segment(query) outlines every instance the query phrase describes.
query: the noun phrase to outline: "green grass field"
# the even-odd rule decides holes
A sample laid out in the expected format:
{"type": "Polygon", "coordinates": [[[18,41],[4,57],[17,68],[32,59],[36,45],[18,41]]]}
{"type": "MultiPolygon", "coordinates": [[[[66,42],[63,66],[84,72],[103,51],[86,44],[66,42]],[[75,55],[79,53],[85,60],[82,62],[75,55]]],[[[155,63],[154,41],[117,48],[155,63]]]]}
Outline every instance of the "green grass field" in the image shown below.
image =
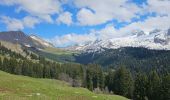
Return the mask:
{"type": "Polygon", "coordinates": [[[115,95],[111,95],[97,94],[93,93],[88,90],[84,88],[75,88],[71,87],[66,83],[61,81],[49,79],[42,79],[34,78],[23,76],[9,74],[4,72],[0,71],[0,99],[3,100],[127,100],[127,99],[121,96],[115,95]]]}

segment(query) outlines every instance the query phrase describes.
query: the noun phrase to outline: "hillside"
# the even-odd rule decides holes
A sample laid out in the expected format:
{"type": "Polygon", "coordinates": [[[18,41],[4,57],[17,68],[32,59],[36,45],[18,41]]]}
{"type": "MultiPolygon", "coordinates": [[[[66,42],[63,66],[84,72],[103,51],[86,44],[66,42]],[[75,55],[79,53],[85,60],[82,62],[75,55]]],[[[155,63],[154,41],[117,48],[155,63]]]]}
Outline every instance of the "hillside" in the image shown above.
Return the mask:
{"type": "Polygon", "coordinates": [[[120,96],[114,95],[109,95],[97,94],[93,93],[86,89],[82,88],[75,88],[71,87],[66,83],[61,81],[49,79],[42,79],[32,78],[24,76],[14,75],[10,74],[0,71],[0,99],[7,100],[11,100],[9,99],[16,100],[30,100],[28,99],[35,100],[56,100],[57,97],[57,100],[81,100],[79,99],[84,100],[128,100],[125,98],[120,96]]]}
{"type": "Polygon", "coordinates": [[[170,62],[169,64],[170,56],[170,51],[168,50],[152,50],[145,48],[125,47],[124,48],[114,49],[104,49],[106,50],[102,52],[98,52],[82,53],[80,54],[75,56],[76,62],[83,64],[95,63],[98,64],[102,65],[104,67],[110,66],[116,68],[121,67],[119,66],[124,65],[129,68],[130,68],[130,70],[134,71],[134,70],[138,72],[139,70],[141,71],[148,72],[153,69],[157,70],[158,72],[162,72],[162,73],[170,71],[170,66],[169,68],[170,62]]]}
{"type": "Polygon", "coordinates": [[[3,41],[9,42],[11,43],[15,43],[25,46],[30,47],[43,48],[48,47],[52,47],[54,46],[44,40],[36,36],[31,35],[31,36],[28,35],[21,31],[8,31],[6,32],[0,32],[0,40],[3,41]]]}

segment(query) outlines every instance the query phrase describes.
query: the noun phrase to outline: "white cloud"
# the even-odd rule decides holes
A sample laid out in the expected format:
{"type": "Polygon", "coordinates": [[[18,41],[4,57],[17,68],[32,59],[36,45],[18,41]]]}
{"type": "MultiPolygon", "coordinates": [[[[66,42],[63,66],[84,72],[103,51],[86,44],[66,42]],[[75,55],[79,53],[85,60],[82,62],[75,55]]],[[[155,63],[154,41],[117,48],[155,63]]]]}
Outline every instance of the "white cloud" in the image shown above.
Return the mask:
{"type": "Polygon", "coordinates": [[[14,30],[12,31],[17,30],[21,30],[25,28],[26,27],[30,28],[34,28],[35,25],[41,22],[40,21],[40,20],[34,17],[27,16],[20,20],[21,19],[12,18],[5,16],[1,16],[0,19],[1,22],[5,24],[6,24],[8,30],[14,30]]]}
{"type": "Polygon", "coordinates": [[[120,29],[119,32],[123,34],[123,33],[126,34],[134,30],[142,30],[146,32],[148,32],[154,29],[164,29],[162,30],[170,28],[170,16],[164,16],[162,17],[158,16],[156,17],[151,17],[147,19],[144,21],[136,22],[132,23],[127,26],[120,29]]]}
{"type": "Polygon", "coordinates": [[[99,24],[104,23],[109,19],[110,19],[112,18],[107,18],[110,16],[106,17],[108,16],[102,16],[98,14],[93,13],[91,10],[84,8],[83,8],[78,12],[77,17],[78,20],[81,25],[95,25],[99,24]]]}
{"type": "Polygon", "coordinates": [[[151,12],[155,12],[160,15],[170,15],[170,9],[169,11],[170,7],[170,0],[147,0],[148,6],[146,6],[146,10],[150,11],[151,12]]]}
{"type": "Polygon", "coordinates": [[[106,40],[111,38],[122,37],[131,34],[132,31],[137,30],[142,30],[146,32],[153,31],[151,30],[158,29],[166,29],[170,28],[170,17],[166,16],[161,17],[159,16],[157,17],[151,17],[147,19],[144,21],[135,22],[128,25],[119,29],[116,29],[113,24],[110,24],[106,25],[106,27],[100,30],[94,30],[90,32],[88,33],[90,34],[68,34],[61,36],[56,36],[55,38],[51,39],[51,42],[55,44],[57,46],[61,47],[70,45],[79,44],[84,44],[91,41],[96,41],[94,40],[99,39],[106,40]]]}
{"type": "Polygon", "coordinates": [[[79,45],[84,44],[88,42],[90,42],[96,40],[96,36],[95,35],[91,33],[92,34],[79,34],[81,35],[77,34],[71,33],[73,34],[69,34],[61,36],[56,36],[55,38],[51,39],[49,39],[49,41],[58,47],[63,47],[72,45],[79,44],[79,45]]]}
{"type": "Polygon", "coordinates": [[[96,31],[97,35],[97,38],[102,40],[106,40],[112,38],[120,37],[122,34],[118,33],[117,30],[118,29],[115,29],[114,25],[110,24],[106,25],[106,27],[98,31],[96,31]]]}
{"type": "Polygon", "coordinates": [[[52,20],[51,15],[57,14],[62,10],[61,6],[61,2],[60,4],[59,0],[1,0],[1,3],[0,4],[5,5],[11,6],[13,5],[17,6],[16,12],[17,10],[17,12],[24,11],[28,12],[30,15],[34,16],[39,17],[39,18],[51,23],[53,22],[53,18],[52,20]]]}
{"type": "Polygon", "coordinates": [[[19,20],[17,19],[4,16],[1,17],[1,22],[5,23],[7,25],[7,29],[10,30],[20,30],[24,29],[23,23],[19,20]]]}
{"type": "Polygon", "coordinates": [[[40,22],[40,20],[34,17],[28,16],[27,16],[23,18],[23,21],[22,21],[25,27],[34,28],[35,24],[41,23],[40,22]]]}
{"type": "Polygon", "coordinates": [[[141,15],[139,14],[144,14],[149,12],[151,13],[155,12],[158,16],[167,15],[169,16],[170,14],[170,0],[147,0],[147,4],[143,4],[142,7],[139,7],[135,4],[131,2],[126,2],[129,0],[75,0],[74,2],[77,7],[81,9],[79,11],[77,14],[77,19],[81,25],[97,25],[105,23],[114,19],[123,22],[130,22],[132,18],[137,18],[141,15]]]}
{"type": "Polygon", "coordinates": [[[71,25],[73,23],[72,20],[72,13],[68,12],[63,12],[65,13],[60,14],[58,18],[56,19],[57,23],[62,23],[67,25],[71,25]]]}
{"type": "Polygon", "coordinates": [[[94,41],[98,39],[107,39],[111,38],[118,37],[121,35],[119,34],[118,34],[116,29],[114,28],[112,24],[107,25],[105,28],[104,28],[100,30],[95,30],[91,31],[87,34],[77,34],[73,33],[60,36],[56,36],[55,38],[49,39],[48,40],[52,43],[58,47],[63,47],[73,45],[81,45],[94,41]]]}
{"type": "Polygon", "coordinates": [[[105,23],[114,19],[118,20],[119,21],[130,21],[132,18],[137,17],[137,13],[140,13],[142,10],[142,8],[140,8],[136,5],[131,2],[127,2],[127,0],[75,0],[74,2],[77,7],[81,9],[80,10],[77,15],[77,18],[80,24],[83,25],[96,25],[100,24],[105,23]]]}

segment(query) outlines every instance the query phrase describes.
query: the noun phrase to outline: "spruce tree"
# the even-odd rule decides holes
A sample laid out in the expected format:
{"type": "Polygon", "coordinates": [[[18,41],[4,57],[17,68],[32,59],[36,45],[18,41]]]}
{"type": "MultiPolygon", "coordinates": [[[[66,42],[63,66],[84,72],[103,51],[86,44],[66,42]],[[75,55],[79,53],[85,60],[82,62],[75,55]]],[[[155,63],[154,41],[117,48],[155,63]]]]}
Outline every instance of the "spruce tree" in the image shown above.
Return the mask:
{"type": "Polygon", "coordinates": [[[133,93],[133,99],[136,100],[148,100],[147,94],[148,86],[148,79],[146,75],[144,74],[138,73],[135,79],[134,86],[134,93],[133,91],[134,95],[133,93]]]}
{"type": "Polygon", "coordinates": [[[9,72],[8,68],[9,64],[9,60],[5,57],[3,60],[3,64],[2,69],[4,71],[9,72]]]}
{"type": "Polygon", "coordinates": [[[133,81],[130,71],[129,71],[124,67],[120,67],[120,69],[118,69],[115,73],[113,81],[114,80],[113,84],[114,82],[114,91],[113,91],[115,94],[122,95],[126,97],[131,98],[132,97],[133,85],[133,81]]]}
{"type": "Polygon", "coordinates": [[[20,62],[17,62],[17,66],[15,68],[14,73],[20,75],[22,74],[22,61],[18,61],[20,62]]]}
{"type": "Polygon", "coordinates": [[[48,65],[44,65],[43,70],[43,77],[46,78],[51,78],[50,69],[48,65]]]}
{"type": "Polygon", "coordinates": [[[170,74],[169,74],[165,76],[164,76],[162,80],[161,89],[161,95],[160,93],[161,97],[161,100],[170,100],[170,74]]]}
{"type": "Polygon", "coordinates": [[[112,69],[110,69],[107,76],[105,78],[105,87],[109,87],[108,88],[109,91],[113,91],[114,89],[114,80],[113,82],[115,71],[112,69]]]}
{"type": "Polygon", "coordinates": [[[147,92],[149,100],[160,100],[159,96],[160,98],[159,94],[161,93],[159,93],[160,89],[160,79],[156,71],[151,71],[149,75],[148,80],[149,81],[148,84],[149,82],[148,87],[148,94],[147,92]]]}
{"type": "Polygon", "coordinates": [[[0,70],[2,70],[2,60],[0,56],[0,70]]]}
{"type": "Polygon", "coordinates": [[[91,70],[87,69],[86,76],[86,84],[88,89],[92,91],[93,90],[93,86],[92,75],[91,70]]]}

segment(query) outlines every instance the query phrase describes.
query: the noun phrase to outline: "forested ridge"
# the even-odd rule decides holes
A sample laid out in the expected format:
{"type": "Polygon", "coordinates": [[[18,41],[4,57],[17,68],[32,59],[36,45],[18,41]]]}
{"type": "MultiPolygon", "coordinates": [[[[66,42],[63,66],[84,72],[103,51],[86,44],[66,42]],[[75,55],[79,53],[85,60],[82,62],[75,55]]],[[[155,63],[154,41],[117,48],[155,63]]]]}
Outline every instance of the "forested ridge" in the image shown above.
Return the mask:
{"type": "Polygon", "coordinates": [[[161,74],[170,72],[170,66],[169,68],[170,62],[170,51],[168,50],[151,50],[146,48],[138,47],[121,47],[123,48],[115,49],[105,49],[105,51],[101,52],[94,52],[86,53],[86,52],[75,56],[76,60],[76,62],[83,64],[94,63],[96,63],[100,65],[105,68],[109,67],[110,68],[114,68],[114,69],[118,68],[122,65],[124,65],[132,72],[138,72],[140,71],[149,73],[150,71],[154,69],[155,70],[159,73],[161,74]]]}
{"type": "MultiPolygon", "coordinates": [[[[0,70],[10,73],[15,74],[29,76],[39,78],[44,78],[57,79],[62,80],[67,82],[71,85],[75,87],[83,87],[88,88],[88,89],[97,93],[116,94],[120,95],[136,100],[169,100],[170,98],[170,77],[169,70],[165,70],[166,69],[169,68],[169,64],[166,65],[158,65],[162,67],[158,71],[158,68],[153,66],[154,67],[149,67],[149,70],[141,67],[136,66],[137,64],[132,68],[128,65],[126,65],[126,63],[118,65],[113,65],[113,64],[108,67],[105,68],[100,65],[96,64],[86,64],[84,65],[76,63],[60,63],[53,61],[46,60],[45,58],[36,54],[29,52],[26,50],[23,51],[27,54],[27,56],[23,56],[10,50],[6,48],[2,45],[0,45],[0,70]],[[27,58],[28,54],[30,57],[30,59],[27,58]],[[165,69],[163,68],[165,66],[165,69]]],[[[155,65],[157,64],[152,64],[152,60],[150,60],[151,65],[155,65]]],[[[142,58],[144,54],[141,54],[142,58]]],[[[153,55],[157,54],[158,53],[154,53],[153,55]]],[[[136,63],[134,62],[129,62],[132,63],[136,63]]],[[[138,57],[139,55],[135,55],[138,57]]]]}

